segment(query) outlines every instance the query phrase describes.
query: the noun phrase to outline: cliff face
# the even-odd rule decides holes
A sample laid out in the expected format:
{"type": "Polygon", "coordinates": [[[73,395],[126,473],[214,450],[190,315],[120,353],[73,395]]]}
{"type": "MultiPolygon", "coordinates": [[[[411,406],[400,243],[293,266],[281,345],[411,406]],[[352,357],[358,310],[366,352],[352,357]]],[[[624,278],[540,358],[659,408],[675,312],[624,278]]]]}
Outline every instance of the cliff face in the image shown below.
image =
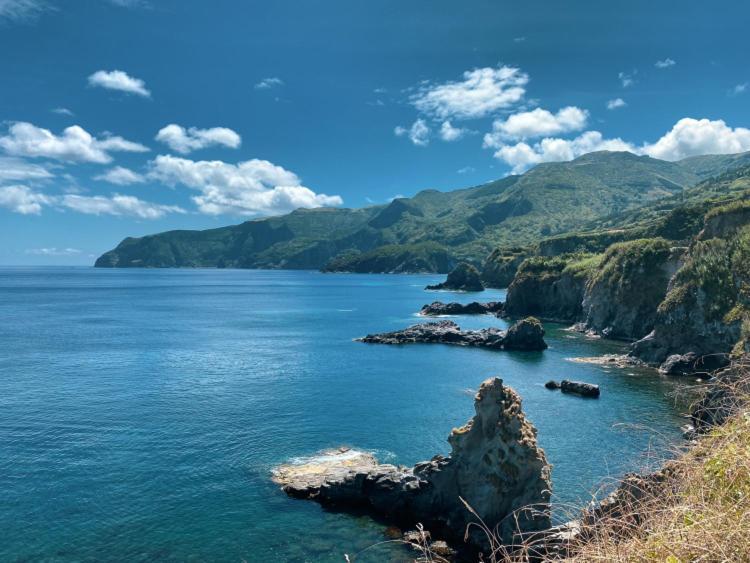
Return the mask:
{"type": "Polygon", "coordinates": [[[599,268],[588,281],[582,305],[585,328],[597,334],[617,339],[635,339],[643,337],[654,328],[657,308],[666,295],[669,281],[681,264],[680,259],[685,249],[676,249],[665,239],[640,239],[612,245],[606,252],[599,268]]]}
{"type": "Polygon", "coordinates": [[[592,268],[596,267],[598,259],[594,256],[576,256],[540,257],[533,257],[524,261],[507,291],[505,313],[511,316],[534,315],[545,319],[567,322],[573,322],[580,319],[582,314],[582,303],[587,280],[592,268]]]}
{"type": "MultiPolygon", "coordinates": [[[[543,451],[537,445],[535,428],[523,416],[520,397],[497,378],[492,378],[482,384],[475,398],[475,415],[466,425],[452,431],[448,439],[452,451],[448,457],[437,456],[410,469],[378,464],[368,455],[359,463],[352,464],[349,458],[330,467],[284,466],[275,472],[275,479],[289,495],[343,508],[366,508],[399,525],[412,526],[420,522],[436,536],[461,544],[468,525],[476,520],[460,499],[465,500],[490,529],[496,528],[505,544],[511,544],[519,532],[527,533],[548,528],[550,523],[550,468],[543,451]]],[[[482,532],[472,527],[468,539],[479,550],[487,548],[487,541],[482,532]]]]}
{"type": "Polygon", "coordinates": [[[462,262],[457,265],[448,275],[446,281],[440,284],[427,286],[427,290],[443,290],[466,291],[476,292],[485,290],[478,271],[473,265],[462,262]]]}
{"type": "Polygon", "coordinates": [[[650,334],[633,345],[631,354],[650,363],[661,364],[671,355],[692,353],[699,357],[707,355],[729,355],[735,347],[742,348],[749,318],[750,304],[750,225],[730,230],[726,239],[716,238],[696,241],[690,249],[685,264],[676,274],[666,297],[658,307],[654,329],[650,334]]]}

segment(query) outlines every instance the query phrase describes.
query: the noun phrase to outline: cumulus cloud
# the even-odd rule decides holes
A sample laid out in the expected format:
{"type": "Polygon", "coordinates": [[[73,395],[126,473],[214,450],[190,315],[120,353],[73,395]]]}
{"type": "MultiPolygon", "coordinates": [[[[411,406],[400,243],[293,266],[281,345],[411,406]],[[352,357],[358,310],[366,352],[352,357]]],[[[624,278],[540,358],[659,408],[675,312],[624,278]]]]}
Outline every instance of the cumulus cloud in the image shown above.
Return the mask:
{"type": "Polygon", "coordinates": [[[590,152],[603,150],[616,151],[628,151],[635,152],[635,147],[619,138],[607,139],[598,131],[588,131],[572,139],[550,138],[545,138],[533,144],[522,142],[512,145],[503,145],[498,148],[494,156],[510,165],[513,173],[520,173],[534,165],[545,162],[567,161],[590,152]]]}
{"type": "Polygon", "coordinates": [[[464,128],[454,127],[448,119],[441,124],[440,132],[439,132],[441,140],[448,142],[456,141],[460,139],[466,135],[468,131],[464,128]]]}
{"type": "Polygon", "coordinates": [[[119,70],[107,71],[99,70],[88,77],[88,81],[91,86],[120,91],[144,97],[150,97],[151,93],[146,87],[143,80],[129,76],[126,72],[119,70]]]}
{"type": "Polygon", "coordinates": [[[605,138],[599,131],[587,131],[572,139],[549,137],[533,144],[522,142],[497,146],[494,156],[509,165],[514,173],[521,173],[532,166],[543,162],[568,161],[590,152],[605,150],[612,151],[625,151],[670,161],[674,161],[692,156],[706,154],[728,154],[750,151],[750,129],[739,127],[731,128],[722,120],[682,118],[671,129],[654,143],[645,143],[639,146],[618,138],[605,138]]]}
{"type": "Polygon", "coordinates": [[[112,168],[104,173],[97,176],[93,179],[104,181],[121,186],[145,182],[145,177],[142,175],[125,167],[117,166],[112,168]]]}
{"type": "Polygon", "coordinates": [[[612,110],[620,108],[627,106],[627,103],[621,98],[610,99],[606,104],[606,106],[608,110],[612,110]]]}
{"type": "Polygon", "coordinates": [[[43,256],[73,256],[81,254],[82,251],[78,249],[70,247],[66,248],[48,247],[39,248],[27,249],[25,253],[29,254],[43,256]]]}
{"type": "Polygon", "coordinates": [[[431,133],[431,130],[424,119],[418,119],[408,128],[398,126],[394,128],[394,134],[399,137],[407,135],[413,144],[424,147],[428,145],[431,133]]]}
{"type": "Polygon", "coordinates": [[[670,58],[664,58],[666,59],[656,61],[654,66],[657,68],[662,69],[668,68],[673,66],[677,64],[676,61],[670,58]]]}
{"type": "Polygon", "coordinates": [[[7,181],[30,181],[50,179],[54,175],[45,167],[35,164],[30,163],[18,158],[0,157],[0,183],[7,181]]]}
{"type": "Polygon", "coordinates": [[[158,204],[144,201],[134,196],[115,194],[110,197],[100,196],[84,196],[76,194],[68,194],[59,198],[56,203],[61,207],[85,214],[100,215],[129,216],[144,219],[157,219],[168,213],[185,213],[186,211],[178,206],[158,204]]]}
{"type": "Polygon", "coordinates": [[[109,163],[112,159],[108,152],[148,152],[148,148],[140,144],[126,140],[118,136],[113,136],[97,139],[81,127],[76,125],[64,129],[62,135],[55,135],[49,130],[37,127],[31,123],[23,122],[18,122],[10,125],[7,136],[0,136],[0,149],[13,156],[50,158],[63,161],[78,162],[109,163]]]}
{"type": "Polygon", "coordinates": [[[21,185],[10,185],[8,186],[0,186],[0,207],[7,208],[14,212],[26,215],[29,214],[41,214],[42,206],[50,203],[50,199],[43,194],[35,191],[27,186],[21,185]]]}
{"type": "Polygon", "coordinates": [[[635,75],[635,71],[632,73],[621,72],[617,75],[620,81],[623,88],[627,88],[635,84],[635,80],[634,75],[635,75]]]}
{"type": "Polygon", "coordinates": [[[521,101],[525,94],[525,87],[529,80],[528,75],[516,67],[502,66],[498,68],[485,67],[463,72],[463,80],[436,84],[429,83],[423,84],[411,98],[412,104],[422,112],[440,119],[467,119],[480,118],[502,109],[507,108],[521,101]]]}
{"type": "Polygon", "coordinates": [[[704,154],[725,154],[736,153],[750,150],[750,130],[742,127],[731,128],[722,120],[683,118],[676,123],[673,128],[653,144],[645,144],[641,149],[642,153],[657,158],[673,161],[692,156],[704,154]]]}
{"type": "Polygon", "coordinates": [[[263,79],[259,82],[255,84],[254,88],[260,90],[266,89],[270,89],[275,87],[282,86],[284,83],[280,78],[276,77],[268,77],[263,79]]]}
{"type": "Polygon", "coordinates": [[[509,140],[529,139],[544,136],[556,135],[581,130],[586,126],[588,118],[588,112],[575,106],[567,106],[554,114],[547,110],[541,108],[537,108],[531,111],[521,112],[511,115],[505,119],[494,120],[493,131],[485,135],[484,142],[485,147],[499,147],[509,140]]]}
{"type": "Polygon", "coordinates": [[[172,187],[179,184],[201,192],[192,198],[201,212],[213,215],[223,214],[250,215],[265,213],[284,213],[300,207],[307,208],[342,205],[341,197],[318,194],[303,185],[296,174],[265,160],[254,159],[234,164],[218,161],[198,161],[161,154],[152,162],[149,177],[172,187]]]}
{"type": "Polygon", "coordinates": [[[187,129],[177,124],[169,124],[160,130],[155,137],[157,141],[163,142],[176,152],[183,154],[187,154],[195,150],[199,150],[212,145],[222,145],[231,148],[238,148],[241,143],[241,139],[240,135],[231,129],[223,127],[216,127],[205,129],[200,129],[195,127],[191,127],[187,129]]]}

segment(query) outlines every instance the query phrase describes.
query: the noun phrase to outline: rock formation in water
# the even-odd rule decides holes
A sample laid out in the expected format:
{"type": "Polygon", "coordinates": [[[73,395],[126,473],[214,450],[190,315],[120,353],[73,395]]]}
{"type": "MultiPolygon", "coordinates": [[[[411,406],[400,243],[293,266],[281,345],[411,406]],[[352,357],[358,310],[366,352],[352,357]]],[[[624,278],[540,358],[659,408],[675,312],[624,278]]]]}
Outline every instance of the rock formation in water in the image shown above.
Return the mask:
{"type": "Polygon", "coordinates": [[[503,312],[505,305],[501,302],[489,302],[487,303],[473,302],[466,304],[453,302],[449,303],[445,303],[438,301],[423,306],[419,314],[423,316],[462,315],[493,314],[500,317],[503,312]]]}
{"type": "MultiPolygon", "coordinates": [[[[291,497],[311,499],[341,509],[364,508],[395,524],[408,527],[421,523],[436,536],[460,545],[468,525],[477,521],[462,502],[466,502],[491,530],[497,528],[498,538],[505,544],[512,544],[518,533],[527,533],[547,529],[550,523],[550,468],[543,451],[537,445],[535,428],[525,419],[518,394],[502,384],[502,379],[492,378],[482,384],[475,398],[475,415],[465,426],[453,430],[448,439],[452,452],[446,457],[438,456],[409,468],[377,464],[371,456],[363,455],[358,462],[343,466],[334,463],[327,470],[320,470],[320,461],[311,469],[303,465],[283,466],[273,477],[291,497]]],[[[486,549],[487,541],[482,531],[474,527],[469,529],[468,541],[476,549],[486,549]]]]}
{"type": "Polygon", "coordinates": [[[368,335],[356,340],[364,343],[387,344],[433,343],[438,343],[509,350],[541,350],[546,349],[547,345],[543,338],[545,333],[543,326],[538,320],[530,317],[517,322],[506,331],[494,327],[477,330],[462,330],[454,321],[446,320],[417,324],[402,330],[384,333],[368,335]]]}
{"type": "Polygon", "coordinates": [[[563,380],[559,383],[552,380],[546,383],[545,388],[553,390],[559,389],[565,393],[571,393],[580,395],[586,397],[598,398],[600,395],[600,389],[598,385],[577,381],[563,380]]]}
{"type": "Polygon", "coordinates": [[[434,285],[428,285],[425,289],[432,290],[441,290],[464,291],[476,292],[485,290],[478,271],[474,266],[467,263],[462,262],[455,267],[448,275],[446,281],[442,283],[434,285]]]}

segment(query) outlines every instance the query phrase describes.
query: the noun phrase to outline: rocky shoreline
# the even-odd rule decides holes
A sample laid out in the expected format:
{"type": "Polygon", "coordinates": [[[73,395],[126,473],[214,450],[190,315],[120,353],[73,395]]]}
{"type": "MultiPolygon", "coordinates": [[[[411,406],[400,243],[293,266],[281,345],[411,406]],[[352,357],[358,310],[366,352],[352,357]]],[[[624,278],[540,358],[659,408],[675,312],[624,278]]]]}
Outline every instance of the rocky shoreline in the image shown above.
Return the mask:
{"type": "Polygon", "coordinates": [[[530,317],[514,323],[507,331],[492,327],[478,330],[462,330],[455,322],[448,320],[437,321],[413,325],[402,330],[368,335],[355,340],[366,343],[396,345],[418,343],[438,343],[465,346],[481,347],[499,350],[543,350],[548,347],[544,339],[545,332],[541,323],[536,319],[530,317]]]}
{"type": "MultiPolygon", "coordinates": [[[[463,427],[453,430],[448,439],[452,451],[447,457],[437,456],[410,468],[378,463],[372,455],[361,452],[354,454],[341,450],[325,457],[325,461],[304,465],[285,465],[274,471],[274,479],[289,496],[311,500],[342,510],[365,509],[393,524],[412,528],[421,523],[435,536],[461,546],[467,526],[480,518],[506,546],[516,543],[526,534],[543,531],[550,527],[550,466],[536,440],[536,430],[522,413],[520,396],[496,377],[483,382],[474,400],[475,415],[463,427]]],[[[470,527],[466,537],[469,545],[476,550],[486,550],[489,545],[487,536],[478,527],[470,527]]]]}
{"type": "Polygon", "coordinates": [[[438,301],[423,306],[419,313],[420,316],[472,315],[492,314],[499,317],[504,315],[504,303],[499,301],[483,303],[479,302],[473,302],[465,304],[455,302],[445,303],[438,301]]]}

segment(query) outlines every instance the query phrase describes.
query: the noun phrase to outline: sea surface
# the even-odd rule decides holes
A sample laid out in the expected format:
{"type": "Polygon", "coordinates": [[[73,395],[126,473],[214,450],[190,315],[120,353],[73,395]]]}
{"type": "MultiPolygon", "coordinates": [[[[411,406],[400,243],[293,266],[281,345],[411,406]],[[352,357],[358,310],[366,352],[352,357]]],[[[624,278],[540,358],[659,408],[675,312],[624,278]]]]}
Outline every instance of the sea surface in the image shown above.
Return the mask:
{"type": "MultiPolygon", "coordinates": [[[[674,401],[675,382],[641,371],[575,363],[567,359],[623,351],[624,345],[590,338],[546,324],[549,349],[543,352],[507,352],[434,345],[388,346],[357,343],[351,339],[367,333],[398,329],[420,320],[414,313],[434,299],[463,301],[504,299],[504,290],[472,294],[425,292],[423,288],[443,276],[322,274],[313,272],[214,270],[115,270],[84,268],[17,268],[0,268],[0,561],[342,561],[346,552],[356,561],[401,561],[409,554],[384,542],[384,526],[367,517],[328,512],[312,502],[287,499],[269,479],[274,466],[342,444],[375,452],[382,461],[409,465],[448,451],[447,434],[473,416],[473,394],[484,379],[498,375],[522,395],[526,414],[539,430],[539,440],[552,464],[557,517],[589,500],[597,488],[628,471],[642,468],[679,437],[680,405],[674,401]],[[588,400],[547,390],[542,385],[549,379],[575,378],[602,385],[601,399],[588,400]]],[[[464,327],[507,326],[500,318],[483,316],[454,318],[464,327]]]]}

